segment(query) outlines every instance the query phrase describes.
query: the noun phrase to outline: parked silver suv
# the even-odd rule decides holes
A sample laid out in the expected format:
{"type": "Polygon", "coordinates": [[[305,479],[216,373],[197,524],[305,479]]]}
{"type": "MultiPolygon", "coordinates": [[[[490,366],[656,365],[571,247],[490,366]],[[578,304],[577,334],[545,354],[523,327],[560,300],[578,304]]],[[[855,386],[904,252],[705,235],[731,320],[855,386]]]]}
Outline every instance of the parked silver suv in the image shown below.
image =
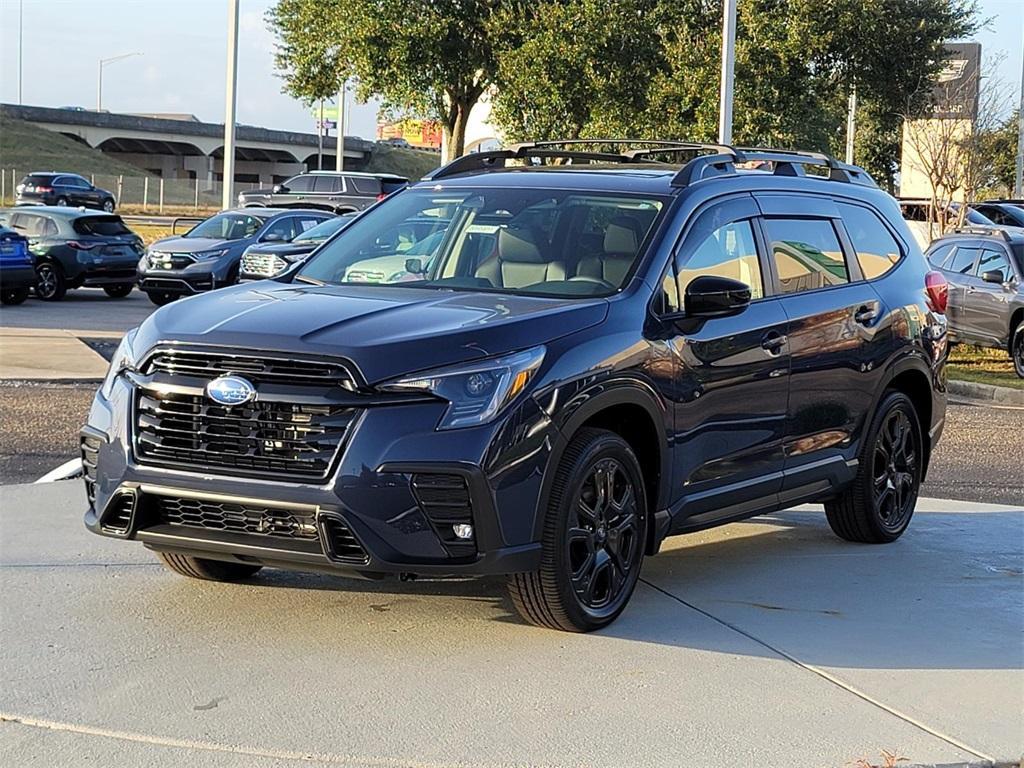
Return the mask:
{"type": "Polygon", "coordinates": [[[1017,375],[1024,379],[1024,229],[972,227],[936,239],[928,249],[927,256],[932,265],[943,272],[949,284],[948,311],[949,333],[951,341],[1007,350],[1012,357],[1017,375]]]}
{"type": "Polygon", "coordinates": [[[301,174],[271,188],[242,191],[238,197],[238,207],[317,208],[340,214],[358,212],[382,199],[392,192],[407,187],[407,178],[388,174],[375,174],[354,172],[314,171],[301,174]]]}

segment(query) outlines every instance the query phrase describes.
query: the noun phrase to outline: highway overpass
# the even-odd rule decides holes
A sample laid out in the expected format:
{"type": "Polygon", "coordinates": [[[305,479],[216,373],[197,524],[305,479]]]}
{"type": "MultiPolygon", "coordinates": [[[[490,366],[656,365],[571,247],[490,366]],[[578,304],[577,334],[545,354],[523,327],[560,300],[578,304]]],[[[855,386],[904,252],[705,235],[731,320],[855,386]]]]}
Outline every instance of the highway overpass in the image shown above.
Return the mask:
{"type": "MultiPolygon", "coordinates": [[[[24,121],[67,136],[167,179],[204,179],[211,182],[222,180],[224,125],[187,119],[5,104],[0,104],[0,113],[5,117],[24,121]]],[[[236,129],[236,152],[235,181],[271,184],[302,171],[316,168],[318,139],[316,134],[274,130],[254,126],[238,125],[236,129]]],[[[357,170],[368,164],[373,143],[354,137],[345,137],[345,167],[357,170]]],[[[336,138],[324,139],[323,168],[334,169],[336,138]]]]}

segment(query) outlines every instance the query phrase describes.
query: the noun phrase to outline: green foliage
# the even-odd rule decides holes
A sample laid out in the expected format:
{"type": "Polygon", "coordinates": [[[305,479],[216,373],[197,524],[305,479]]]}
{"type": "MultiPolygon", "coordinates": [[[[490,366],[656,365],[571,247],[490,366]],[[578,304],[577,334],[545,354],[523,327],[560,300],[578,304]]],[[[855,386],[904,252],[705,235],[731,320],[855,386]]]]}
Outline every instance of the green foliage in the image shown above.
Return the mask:
{"type": "Polygon", "coordinates": [[[1019,111],[1014,111],[1001,125],[981,138],[984,155],[991,159],[991,176],[983,181],[984,190],[996,196],[1009,195],[1013,189],[1016,164],[1019,111]]]}
{"type": "Polygon", "coordinates": [[[346,11],[346,0],[280,0],[266,14],[266,22],[276,34],[278,42],[275,54],[275,66],[284,76],[284,92],[309,105],[321,99],[328,99],[338,93],[342,79],[349,71],[348,63],[342,55],[336,20],[346,11]]]}

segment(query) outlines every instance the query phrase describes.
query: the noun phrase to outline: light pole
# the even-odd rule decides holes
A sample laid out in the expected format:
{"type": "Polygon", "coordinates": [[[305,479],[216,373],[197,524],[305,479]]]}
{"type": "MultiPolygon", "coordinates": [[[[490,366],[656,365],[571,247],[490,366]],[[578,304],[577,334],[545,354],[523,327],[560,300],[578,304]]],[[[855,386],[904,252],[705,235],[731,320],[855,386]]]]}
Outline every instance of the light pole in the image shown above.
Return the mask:
{"type": "Polygon", "coordinates": [[[231,208],[234,203],[233,194],[235,156],[237,64],[237,50],[239,23],[239,0],[228,0],[228,25],[224,141],[222,184],[222,209],[231,208]]]}
{"type": "Polygon", "coordinates": [[[18,39],[18,103],[20,106],[23,102],[23,93],[22,88],[23,74],[23,0],[19,0],[19,16],[18,39]]]}
{"type": "Polygon", "coordinates": [[[336,158],[335,170],[340,173],[344,168],[344,131],[346,94],[347,80],[343,79],[339,90],[338,101],[337,128],[337,135],[336,158]]]}
{"type": "Polygon", "coordinates": [[[102,111],[102,91],[103,69],[107,64],[126,59],[131,57],[144,55],[141,53],[137,52],[133,52],[104,59],[98,59],[98,65],[97,88],[97,103],[96,112],[102,111]]]}
{"type": "Polygon", "coordinates": [[[737,0],[726,0],[723,4],[723,25],[721,63],[719,130],[719,144],[728,144],[732,143],[734,73],[737,6],[737,0]]]}
{"type": "Polygon", "coordinates": [[[1018,141],[1015,171],[1014,196],[1017,199],[1024,197],[1024,52],[1022,52],[1022,69],[1021,92],[1020,101],[1018,107],[1018,141]]]}

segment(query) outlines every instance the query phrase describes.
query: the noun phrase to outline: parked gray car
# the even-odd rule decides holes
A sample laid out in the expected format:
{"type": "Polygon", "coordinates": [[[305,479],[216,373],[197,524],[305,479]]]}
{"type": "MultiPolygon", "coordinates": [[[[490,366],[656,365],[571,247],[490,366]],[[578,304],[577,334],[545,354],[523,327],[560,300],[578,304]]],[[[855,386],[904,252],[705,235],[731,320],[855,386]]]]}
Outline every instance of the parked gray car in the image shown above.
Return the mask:
{"type": "Polygon", "coordinates": [[[314,171],[301,174],[271,188],[242,191],[238,197],[238,207],[315,208],[341,214],[361,211],[386,196],[409,185],[406,178],[394,175],[351,172],[314,171]]]}
{"type": "Polygon", "coordinates": [[[950,341],[1006,350],[1011,354],[1017,375],[1024,379],[1024,229],[969,228],[934,240],[926,254],[932,265],[943,272],[949,284],[948,315],[950,341]]]}

